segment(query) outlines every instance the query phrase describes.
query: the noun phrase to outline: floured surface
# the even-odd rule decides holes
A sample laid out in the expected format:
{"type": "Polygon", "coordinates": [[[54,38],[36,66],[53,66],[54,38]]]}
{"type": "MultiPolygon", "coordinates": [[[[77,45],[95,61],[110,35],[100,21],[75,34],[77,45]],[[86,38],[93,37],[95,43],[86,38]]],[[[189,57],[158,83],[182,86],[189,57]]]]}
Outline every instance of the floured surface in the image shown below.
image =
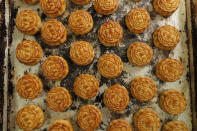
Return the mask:
{"type": "MultiPolygon", "coordinates": [[[[113,14],[109,16],[102,16],[97,14],[94,9],[92,3],[85,6],[77,6],[69,0],[67,0],[67,7],[66,11],[62,16],[58,18],[68,29],[68,15],[73,11],[80,9],[84,9],[91,13],[94,21],[94,27],[92,31],[86,35],[82,36],[76,36],[69,31],[68,39],[64,44],[57,47],[51,47],[46,45],[41,39],[40,33],[35,36],[25,36],[14,27],[12,37],[12,43],[9,51],[11,55],[10,58],[12,66],[12,73],[13,77],[12,79],[13,87],[15,87],[18,79],[24,75],[30,73],[36,74],[42,79],[44,86],[44,90],[40,96],[32,101],[22,99],[17,94],[15,89],[13,89],[13,98],[11,104],[10,120],[9,127],[11,131],[15,131],[19,130],[15,123],[15,118],[16,112],[24,106],[30,104],[35,104],[41,107],[45,114],[45,122],[40,131],[47,130],[49,125],[53,120],[60,119],[66,119],[71,121],[76,131],[80,131],[80,129],[77,125],[76,120],[76,113],[81,106],[88,104],[93,104],[100,108],[103,116],[101,124],[97,131],[105,130],[111,120],[119,118],[127,120],[133,126],[132,115],[142,107],[151,107],[158,113],[162,124],[170,120],[180,120],[185,122],[190,131],[192,130],[191,117],[190,91],[189,82],[189,64],[187,30],[185,29],[186,25],[186,16],[185,1],[182,0],[178,9],[171,17],[164,18],[154,12],[151,0],[145,0],[141,2],[133,2],[130,0],[120,0],[118,10],[113,14]],[[144,103],[138,101],[133,98],[130,93],[130,100],[129,105],[124,112],[118,114],[110,111],[103,105],[102,99],[105,89],[112,85],[117,83],[125,86],[128,90],[130,92],[130,81],[139,75],[151,77],[157,85],[158,92],[156,97],[152,100],[150,102],[144,103]],[[187,110],[180,115],[169,115],[161,110],[158,104],[158,95],[165,89],[176,89],[185,93],[187,101],[187,110]],[[16,58],[15,51],[17,44],[24,39],[28,39],[35,40],[40,43],[44,51],[44,56],[41,62],[35,66],[26,66],[20,63],[16,58]],[[155,48],[152,41],[152,35],[155,29],[166,24],[174,26],[181,32],[181,40],[175,49],[171,51],[165,51],[155,48]],[[63,57],[68,61],[70,69],[69,74],[64,80],[53,82],[44,78],[41,69],[42,62],[50,55],[58,55],[63,57]],[[89,73],[95,75],[100,83],[100,89],[98,94],[94,99],[87,101],[81,99],[74,94],[72,89],[74,80],[80,73],[89,73]],[[183,61],[184,73],[180,80],[173,82],[163,82],[158,79],[155,74],[155,66],[157,62],[166,57],[171,57],[183,61]],[[108,48],[101,45],[97,36],[97,32],[101,24],[109,20],[114,20],[120,23],[124,30],[124,37],[122,42],[118,47],[108,48]],[[100,75],[97,71],[97,62],[99,57],[103,54],[108,52],[111,52],[119,55],[124,63],[124,67],[122,75],[116,79],[106,79],[100,76],[100,75]],[[125,15],[134,7],[143,7],[147,9],[151,16],[151,23],[147,30],[142,35],[135,35],[129,32],[129,31],[126,27],[124,20],[125,15]],[[142,41],[153,47],[154,56],[152,61],[148,66],[142,67],[135,67],[129,64],[126,54],[126,50],[131,43],[136,41],[142,41]],[[57,87],[58,86],[62,86],[68,89],[72,95],[73,99],[73,104],[69,109],[63,112],[54,112],[47,107],[45,103],[46,93],[52,88],[57,87]],[[92,63],[88,66],[82,67],[75,65],[69,58],[69,48],[76,40],[84,40],[92,43],[95,50],[95,57],[92,63]]],[[[14,5],[12,22],[13,21],[17,12],[27,8],[36,11],[41,17],[43,22],[49,19],[42,12],[38,4],[33,6],[24,4],[19,0],[13,0],[14,5]]]]}

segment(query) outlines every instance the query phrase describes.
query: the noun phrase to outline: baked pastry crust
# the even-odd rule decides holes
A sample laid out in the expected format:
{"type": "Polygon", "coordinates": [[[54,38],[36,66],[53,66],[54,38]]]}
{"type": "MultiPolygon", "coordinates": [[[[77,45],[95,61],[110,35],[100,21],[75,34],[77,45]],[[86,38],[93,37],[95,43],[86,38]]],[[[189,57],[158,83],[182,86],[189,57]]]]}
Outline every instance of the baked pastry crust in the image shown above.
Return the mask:
{"type": "Polygon", "coordinates": [[[111,53],[108,53],[103,55],[99,58],[97,66],[98,70],[99,73],[103,76],[107,78],[115,78],[121,75],[123,68],[123,63],[120,57],[115,54],[111,53]]]}
{"type": "Polygon", "coordinates": [[[45,43],[46,43],[51,46],[57,46],[63,44],[67,39],[67,30],[65,26],[60,22],[56,20],[48,20],[50,21],[45,22],[42,27],[41,30],[41,35],[45,43]]]}
{"type": "Polygon", "coordinates": [[[34,65],[36,64],[42,59],[43,55],[43,51],[41,47],[37,42],[30,40],[23,40],[22,42],[17,45],[16,52],[16,58],[22,63],[26,65],[34,65]]]}
{"type": "Polygon", "coordinates": [[[107,128],[107,131],[132,131],[132,129],[130,125],[126,120],[120,119],[115,119],[117,120],[113,120],[109,125],[107,128]]]}
{"type": "Polygon", "coordinates": [[[43,85],[41,79],[35,75],[31,74],[27,74],[29,75],[26,75],[19,79],[16,86],[16,90],[20,97],[24,98],[25,99],[29,99],[31,100],[36,98],[41,93],[43,89],[43,85]]]}
{"type": "Polygon", "coordinates": [[[130,63],[136,66],[144,66],[148,65],[151,61],[153,56],[153,52],[152,48],[148,45],[142,42],[136,42],[132,43],[129,47],[127,51],[127,56],[129,60],[130,63]]]}
{"type": "Polygon", "coordinates": [[[74,91],[76,95],[84,99],[90,99],[96,96],[99,90],[99,83],[97,79],[92,75],[88,74],[83,74],[79,75],[75,80],[74,83],[73,87],[74,85],[74,91]]]}
{"type": "Polygon", "coordinates": [[[181,62],[175,59],[171,58],[166,58],[157,63],[156,68],[156,74],[159,79],[166,82],[173,82],[179,79],[181,78],[179,77],[181,77],[183,73],[183,69],[182,64],[181,62]]]}
{"type": "Polygon", "coordinates": [[[117,10],[118,6],[119,0],[95,0],[94,3],[94,8],[96,11],[98,13],[102,15],[108,15],[112,14],[117,10]]]}
{"type": "Polygon", "coordinates": [[[122,41],[123,35],[123,29],[119,23],[115,21],[109,20],[111,21],[105,22],[107,23],[102,24],[98,32],[98,37],[101,43],[105,46],[116,46],[122,41]]]}
{"type": "Polygon", "coordinates": [[[172,120],[174,121],[171,121],[165,124],[162,130],[163,131],[189,131],[185,123],[181,121],[176,120],[172,120]]]}
{"type": "Polygon", "coordinates": [[[141,101],[145,101],[145,102],[150,100],[154,98],[152,97],[155,97],[157,92],[156,84],[154,82],[151,78],[144,76],[140,76],[136,77],[132,82],[131,85],[131,93],[134,98],[141,101]]]}
{"type": "Polygon", "coordinates": [[[71,31],[75,33],[77,35],[82,35],[86,34],[92,30],[93,26],[93,21],[92,17],[89,12],[88,12],[84,10],[77,10],[73,12],[72,12],[70,16],[68,21],[68,25],[71,31]]]}
{"type": "Polygon", "coordinates": [[[66,8],[66,4],[65,0],[40,0],[40,6],[42,10],[44,13],[45,14],[49,17],[54,18],[58,17],[62,15],[66,8]]]}
{"type": "Polygon", "coordinates": [[[153,8],[154,7],[156,12],[161,15],[165,17],[167,17],[171,15],[175,12],[178,7],[180,3],[180,0],[154,0],[153,4],[153,8]]]}
{"type": "Polygon", "coordinates": [[[150,19],[150,15],[146,9],[142,8],[135,8],[131,10],[126,16],[125,21],[127,26],[130,31],[136,34],[140,34],[144,32],[146,30],[150,23],[151,17],[150,19]]]}
{"type": "Polygon", "coordinates": [[[150,108],[145,108],[141,109],[133,115],[135,116],[133,118],[135,129],[136,127],[137,131],[158,131],[160,127],[160,119],[158,115],[155,111],[150,108]]]}
{"type": "Polygon", "coordinates": [[[74,2],[76,4],[81,5],[85,5],[91,2],[91,0],[72,0],[72,2],[74,2]]]}
{"type": "Polygon", "coordinates": [[[89,43],[85,41],[78,41],[74,43],[70,48],[70,57],[73,62],[79,65],[84,66],[88,65],[89,64],[93,61],[95,53],[94,54],[94,49],[92,45],[89,43]]]}
{"type": "Polygon", "coordinates": [[[102,120],[102,115],[100,111],[96,106],[92,105],[88,105],[81,107],[77,114],[77,122],[81,129],[82,128],[84,130],[88,131],[92,131],[99,127],[100,124],[102,120]]]}
{"type": "Polygon", "coordinates": [[[186,99],[183,93],[179,91],[172,89],[167,90],[163,91],[162,95],[160,97],[159,103],[162,110],[170,114],[176,114],[174,115],[180,114],[185,111],[187,104],[186,99]]]}
{"type": "Polygon", "coordinates": [[[118,84],[116,84],[110,87],[105,91],[103,100],[105,105],[111,110],[115,112],[118,112],[123,110],[128,106],[130,98],[129,99],[129,94],[126,88],[118,84]]]}
{"type": "Polygon", "coordinates": [[[43,111],[37,106],[35,105],[30,105],[26,106],[19,110],[16,115],[16,123],[20,129],[28,131],[29,130],[33,130],[38,129],[43,125],[44,121],[44,115],[43,111]]]}
{"type": "Polygon", "coordinates": [[[32,10],[26,9],[27,10],[20,11],[17,15],[15,21],[15,22],[17,29],[26,35],[35,35],[38,31],[39,33],[39,31],[41,27],[41,20],[37,13],[32,10]]]}
{"type": "Polygon", "coordinates": [[[160,27],[154,31],[153,37],[154,41],[154,45],[158,48],[165,50],[171,50],[175,48],[180,39],[180,34],[178,30],[175,27],[168,25],[160,27]]]}
{"type": "Polygon", "coordinates": [[[72,103],[72,97],[67,89],[66,89],[62,87],[55,87],[57,88],[52,88],[47,94],[46,99],[46,103],[49,108],[56,112],[62,112],[70,107],[72,103]]]}
{"type": "Polygon", "coordinates": [[[20,0],[23,2],[27,4],[33,4],[31,5],[35,4],[39,2],[39,0],[20,0]]]}
{"type": "Polygon", "coordinates": [[[68,75],[69,69],[67,62],[65,59],[59,56],[51,56],[49,57],[43,62],[42,67],[42,71],[45,77],[49,79],[50,80],[59,80],[63,79],[68,75]]]}
{"type": "Polygon", "coordinates": [[[74,131],[71,123],[67,120],[55,120],[55,121],[51,123],[49,127],[49,131],[74,131]]]}

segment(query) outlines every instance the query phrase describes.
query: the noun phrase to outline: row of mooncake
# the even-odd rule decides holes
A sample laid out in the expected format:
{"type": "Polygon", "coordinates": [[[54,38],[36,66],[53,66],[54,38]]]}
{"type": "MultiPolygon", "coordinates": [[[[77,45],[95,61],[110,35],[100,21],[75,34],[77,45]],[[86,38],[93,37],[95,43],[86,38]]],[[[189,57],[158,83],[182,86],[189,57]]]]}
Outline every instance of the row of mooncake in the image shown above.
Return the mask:
{"type": "MultiPolygon", "coordinates": [[[[57,46],[62,44],[66,42],[67,38],[67,30],[65,26],[60,22],[56,20],[50,20],[45,22],[41,28],[41,20],[37,13],[31,10],[23,10],[18,13],[15,21],[17,29],[27,35],[33,35],[40,31],[40,27],[41,29],[41,34],[43,41],[47,44],[51,46],[57,46]]],[[[116,46],[122,41],[123,35],[123,30],[121,26],[118,22],[111,20],[103,24],[102,24],[98,32],[98,37],[101,43],[105,46],[111,47],[116,46]]],[[[180,35],[178,31],[175,27],[168,25],[159,28],[155,31],[154,35],[154,42],[155,46],[162,49],[169,50],[173,49],[179,41],[180,35]]],[[[69,29],[77,35],[82,35],[86,34],[92,30],[93,26],[93,20],[91,16],[87,11],[83,10],[77,10],[72,12],[69,18],[68,23],[69,29]]],[[[148,12],[143,8],[133,8],[126,16],[125,20],[127,26],[131,32],[136,33],[142,33],[146,30],[150,23],[150,16],[148,12]]]]}
{"type": "MultiPolygon", "coordinates": [[[[16,115],[16,122],[19,127],[20,128],[24,130],[34,130],[39,128],[43,125],[44,121],[44,114],[43,112],[38,106],[34,105],[28,105],[19,110],[16,115]]],[[[94,105],[87,105],[82,107],[81,107],[77,113],[77,123],[81,129],[88,131],[92,131],[99,127],[102,121],[102,115],[100,109],[98,108],[94,105]]],[[[153,109],[149,108],[145,108],[138,110],[133,116],[133,120],[134,126],[137,131],[146,131],[144,130],[158,131],[161,125],[160,124],[160,119],[158,114],[153,109]]],[[[117,119],[110,122],[106,130],[109,131],[119,130],[126,131],[132,131],[132,127],[131,126],[126,120],[121,119],[117,119]]],[[[74,130],[71,123],[67,120],[56,120],[51,123],[49,127],[49,131],[56,131],[60,130],[67,131],[74,131],[74,130]]],[[[163,126],[162,131],[188,131],[188,129],[184,122],[176,120],[175,120],[168,122],[163,126]]]]}
{"type": "MultiPolygon", "coordinates": [[[[65,0],[49,1],[50,0],[21,0],[27,4],[35,4],[39,2],[40,1],[40,6],[42,10],[48,17],[55,18],[62,15],[64,12],[66,8],[66,4],[65,0]]],[[[180,3],[180,0],[170,0],[166,1],[162,0],[154,0],[153,5],[155,9],[156,12],[161,15],[167,17],[171,15],[175,12],[178,7],[180,3]]],[[[94,8],[96,11],[98,13],[102,15],[110,15],[114,13],[118,8],[119,0],[94,0],[94,8]]],[[[81,5],[85,5],[91,2],[91,0],[71,0],[76,4],[81,5]]],[[[140,0],[133,0],[136,1],[142,1],[140,0]]]]}

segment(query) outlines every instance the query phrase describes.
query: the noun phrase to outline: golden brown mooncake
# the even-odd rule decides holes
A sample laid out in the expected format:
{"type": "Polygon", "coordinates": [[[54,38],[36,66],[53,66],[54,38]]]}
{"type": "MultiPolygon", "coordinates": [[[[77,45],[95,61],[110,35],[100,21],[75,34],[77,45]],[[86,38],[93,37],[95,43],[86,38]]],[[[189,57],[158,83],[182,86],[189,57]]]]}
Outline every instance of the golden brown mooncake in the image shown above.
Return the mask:
{"type": "Polygon", "coordinates": [[[60,22],[56,20],[50,20],[46,22],[45,22],[42,27],[41,30],[41,34],[42,38],[46,44],[50,45],[51,46],[57,46],[63,44],[67,39],[67,30],[65,26],[60,22]]]}
{"type": "Polygon", "coordinates": [[[44,121],[44,114],[43,112],[38,106],[34,105],[30,105],[26,106],[19,110],[16,115],[16,123],[20,129],[27,131],[38,129],[43,125],[44,121]]]}
{"type": "Polygon", "coordinates": [[[187,104],[186,99],[183,93],[177,90],[171,89],[167,90],[163,91],[163,92],[160,97],[159,104],[162,110],[170,114],[174,114],[176,115],[180,114],[185,111],[187,104]]]}
{"type": "Polygon", "coordinates": [[[107,130],[108,131],[132,131],[132,129],[130,125],[126,120],[121,119],[118,119],[114,120],[108,125],[107,130]]]}
{"type": "Polygon", "coordinates": [[[16,58],[22,63],[26,65],[27,65],[31,66],[36,64],[42,59],[43,55],[43,51],[41,47],[37,42],[30,40],[23,40],[22,42],[17,45],[16,52],[16,58]]]}
{"type": "Polygon", "coordinates": [[[62,57],[58,56],[51,56],[49,57],[43,62],[42,67],[42,71],[44,75],[44,76],[50,80],[59,80],[63,79],[67,76],[69,71],[69,67],[66,60],[62,57]]]}
{"type": "Polygon", "coordinates": [[[31,5],[35,4],[39,2],[39,0],[20,0],[23,2],[27,4],[33,4],[31,5]]]}
{"type": "Polygon", "coordinates": [[[38,76],[31,74],[27,74],[29,75],[26,75],[19,79],[16,86],[16,90],[20,97],[24,98],[25,99],[29,99],[31,100],[37,98],[40,93],[41,93],[43,89],[43,85],[41,80],[38,76]]]}
{"type": "Polygon", "coordinates": [[[88,74],[83,74],[79,75],[77,78],[76,77],[73,85],[74,87],[74,89],[73,89],[76,95],[84,99],[90,99],[96,96],[99,90],[99,83],[97,79],[92,75],[88,74]]]}
{"type": "Polygon", "coordinates": [[[76,64],[80,65],[81,66],[85,66],[89,64],[93,61],[95,53],[94,54],[94,49],[92,45],[89,43],[85,41],[78,41],[74,43],[70,48],[70,57],[72,61],[76,64]]]}
{"type": "Polygon", "coordinates": [[[133,43],[128,47],[127,52],[127,56],[130,63],[136,66],[144,66],[148,65],[151,61],[153,56],[153,52],[152,48],[148,45],[142,42],[135,42],[133,43]]]}
{"type": "Polygon", "coordinates": [[[118,84],[116,84],[112,86],[107,89],[106,90],[104,94],[104,96],[103,100],[105,105],[111,110],[115,112],[118,112],[123,110],[128,106],[130,98],[129,99],[129,94],[126,88],[125,87],[118,84]]]}
{"type": "Polygon", "coordinates": [[[171,121],[167,123],[163,126],[162,131],[189,131],[185,123],[181,121],[176,120],[172,120],[174,121],[171,121]]]}
{"type": "Polygon", "coordinates": [[[154,0],[153,3],[153,7],[154,7],[156,12],[161,15],[165,17],[167,17],[171,15],[175,12],[178,7],[180,3],[180,0],[154,0]]]}
{"type": "Polygon", "coordinates": [[[156,68],[156,74],[159,79],[166,82],[173,82],[179,79],[181,78],[179,77],[181,77],[183,73],[183,69],[182,64],[181,62],[175,59],[171,58],[166,58],[157,63],[156,68]]]}
{"type": "Polygon", "coordinates": [[[49,131],[74,131],[74,130],[71,123],[67,120],[56,120],[52,122],[49,127],[49,131]]]}
{"type": "Polygon", "coordinates": [[[119,0],[95,0],[94,3],[94,8],[96,11],[98,13],[102,15],[108,15],[112,14],[117,10],[118,6],[119,0]]]}
{"type": "Polygon", "coordinates": [[[100,111],[101,110],[96,107],[97,106],[91,105],[88,105],[81,107],[77,114],[77,122],[81,129],[88,131],[93,131],[97,128],[98,128],[102,120],[102,115],[100,111]]]}
{"type": "Polygon", "coordinates": [[[72,2],[74,2],[76,4],[81,5],[85,5],[91,2],[91,0],[72,0],[72,2]]]}
{"type": "Polygon", "coordinates": [[[105,46],[111,47],[112,46],[116,46],[122,41],[123,35],[123,29],[119,23],[115,21],[109,20],[111,21],[105,22],[107,23],[102,24],[98,32],[98,37],[101,43],[105,46]]]}
{"type": "Polygon", "coordinates": [[[66,8],[66,4],[65,0],[40,0],[40,6],[42,10],[48,17],[55,18],[62,15],[66,8]]]}
{"type": "Polygon", "coordinates": [[[150,108],[145,108],[141,109],[137,112],[135,113],[133,118],[134,126],[137,130],[138,131],[158,131],[160,127],[160,119],[158,115],[155,111],[150,108]]]}
{"type": "Polygon", "coordinates": [[[120,57],[115,54],[111,53],[108,53],[103,55],[99,58],[97,66],[98,70],[98,71],[103,77],[110,78],[115,78],[121,75],[121,74],[123,70],[123,63],[120,57]]]}
{"type": "Polygon", "coordinates": [[[70,16],[68,21],[68,25],[71,31],[75,33],[77,35],[82,35],[86,34],[92,30],[93,26],[93,21],[92,17],[89,12],[88,12],[84,10],[77,10],[73,12],[72,12],[70,16]]]}
{"type": "Polygon", "coordinates": [[[125,21],[127,26],[130,31],[136,34],[140,34],[144,32],[148,27],[150,23],[150,19],[151,21],[150,15],[146,9],[142,8],[135,8],[131,10],[126,16],[125,21]]]}
{"type": "Polygon", "coordinates": [[[49,108],[56,112],[62,112],[70,107],[72,103],[72,97],[67,89],[66,89],[62,87],[58,87],[54,88],[50,89],[50,90],[47,94],[46,99],[46,103],[49,108]]]}
{"type": "Polygon", "coordinates": [[[35,35],[38,31],[39,33],[39,31],[41,27],[41,20],[38,14],[32,10],[26,9],[24,10],[19,12],[16,17],[15,22],[17,29],[26,35],[35,35]]]}
{"type": "Polygon", "coordinates": [[[141,101],[149,101],[155,97],[157,92],[156,84],[154,82],[151,78],[144,76],[139,76],[137,77],[132,81],[131,86],[131,93],[134,98],[141,101]]]}
{"type": "Polygon", "coordinates": [[[180,40],[180,34],[178,30],[175,27],[168,25],[160,27],[159,28],[155,30],[153,35],[154,45],[158,48],[165,50],[170,50],[174,49],[180,40]]]}

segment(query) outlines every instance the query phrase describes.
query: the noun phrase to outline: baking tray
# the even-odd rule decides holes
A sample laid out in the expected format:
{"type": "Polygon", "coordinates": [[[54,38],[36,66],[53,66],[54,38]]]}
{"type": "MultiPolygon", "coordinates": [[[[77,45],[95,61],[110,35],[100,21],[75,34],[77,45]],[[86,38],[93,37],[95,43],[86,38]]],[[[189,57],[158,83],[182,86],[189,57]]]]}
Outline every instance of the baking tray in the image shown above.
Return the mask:
{"type": "Polygon", "coordinates": [[[91,13],[94,21],[94,27],[92,31],[86,35],[82,36],[76,36],[68,30],[68,39],[66,43],[57,47],[52,47],[48,46],[42,41],[39,33],[35,36],[25,36],[16,29],[14,21],[17,12],[26,8],[35,10],[41,16],[42,22],[49,19],[42,12],[39,7],[39,4],[32,6],[24,4],[18,0],[0,0],[1,4],[1,13],[2,18],[0,26],[1,30],[1,35],[0,40],[4,43],[0,48],[0,54],[1,58],[0,67],[0,88],[0,106],[3,112],[1,110],[0,121],[0,129],[4,130],[17,131],[19,130],[15,123],[15,115],[17,111],[27,104],[37,104],[43,109],[45,116],[45,122],[40,131],[47,130],[47,128],[52,121],[56,119],[67,119],[71,121],[76,131],[80,131],[80,130],[76,122],[76,111],[82,106],[88,104],[93,104],[99,107],[103,115],[103,120],[100,126],[97,130],[100,131],[105,130],[110,121],[114,119],[121,118],[127,120],[133,127],[132,118],[133,114],[141,108],[146,107],[151,107],[158,113],[161,120],[161,125],[167,121],[176,119],[184,121],[189,129],[190,130],[197,130],[196,111],[195,84],[195,76],[196,54],[194,50],[196,46],[194,42],[197,37],[192,37],[195,33],[196,24],[195,7],[195,1],[186,0],[182,0],[178,9],[171,17],[164,18],[154,12],[152,4],[152,0],[144,0],[140,2],[133,2],[130,0],[120,0],[118,10],[113,15],[107,16],[98,15],[93,8],[93,2],[85,6],[78,6],[74,4],[69,0],[66,0],[67,4],[67,8],[65,13],[61,17],[57,18],[60,21],[68,28],[67,26],[69,14],[76,9],[84,9],[91,13]],[[146,103],[140,102],[136,100],[130,95],[131,99],[129,105],[123,113],[114,113],[108,110],[104,105],[102,101],[103,93],[106,88],[116,83],[118,83],[124,86],[129,90],[131,80],[138,75],[143,75],[151,77],[156,83],[158,90],[157,97],[151,101],[146,103]],[[180,115],[169,115],[161,110],[158,105],[158,96],[164,89],[168,89],[170,88],[176,89],[184,92],[188,103],[186,111],[180,115]],[[25,39],[35,40],[40,43],[44,51],[44,57],[40,63],[33,67],[25,66],[17,61],[15,54],[15,50],[18,43],[25,39]],[[152,38],[152,34],[156,28],[167,24],[172,25],[179,29],[181,34],[181,41],[173,51],[163,51],[158,49],[153,46],[152,38]],[[74,78],[81,73],[89,73],[95,75],[100,83],[100,90],[98,95],[93,100],[86,101],[79,98],[72,92],[74,78]],[[64,80],[53,82],[44,78],[40,68],[42,63],[49,55],[58,55],[63,57],[67,60],[70,67],[69,74],[64,80]],[[19,78],[28,73],[33,73],[38,75],[42,80],[44,84],[44,90],[38,98],[32,101],[22,99],[17,94],[15,88],[16,83],[19,78]],[[180,80],[170,83],[160,81],[155,75],[155,64],[160,60],[167,57],[172,57],[180,60],[183,62],[184,72],[180,80]],[[124,37],[122,43],[117,47],[111,48],[107,48],[101,45],[97,36],[97,31],[100,25],[109,20],[116,20],[121,24],[124,30],[124,37]],[[124,63],[124,69],[122,75],[116,79],[106,79],[100,76],[96,68],[98,57],[107,52],[111,52],[120,56],[124,63]],[[129,45],[135,41],[142,41],[153,47],[154,56],[152,61],[147,67],[135,67],[130,65],[126,56],[126,51],[129,45]],[[73,104],[69,109],[64,112],[58,113],[52,111],[45,105],[45,94],[52,88],[57,87],[58,86],[62,86],[66,88],[71,92],[73,99],[73,104]],[[134,7],[143,7],[147,9],[151,16],[151,23],[148,29],[141,35],[135,35],[129,32],[129,31],[126,27],[124,20],[125,15],[134,7]],[[74,64],[69,58],[69,48],[76,40],[84,40],[93,44],[96,54],[93,62],[89,65],[85,67],[81,67],[74,64]],[[191,7],[193,7],[192,13],[194,14],[192,18],[191,11],[191,7]]]}

